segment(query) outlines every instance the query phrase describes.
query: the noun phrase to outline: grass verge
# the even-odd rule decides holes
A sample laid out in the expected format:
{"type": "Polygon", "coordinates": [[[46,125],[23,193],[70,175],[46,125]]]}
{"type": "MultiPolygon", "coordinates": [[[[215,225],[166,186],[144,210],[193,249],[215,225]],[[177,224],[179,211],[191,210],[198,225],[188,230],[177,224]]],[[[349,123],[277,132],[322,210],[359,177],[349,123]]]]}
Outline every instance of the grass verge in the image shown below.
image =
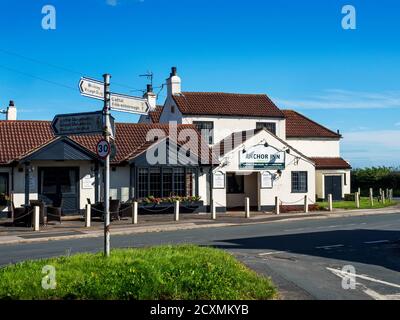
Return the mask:
{"type": "Polygon", "coordinates": [[[190,245],[180,245],[178,246],[163,246],[134,249],[117,249],[112,251],[111,257],[107,259],[101,254],[78,254],[73,256],[23,262],[0,269],[0,299],[156,299],[225,299],[229,300],[236,299],[246,300],[251,299],[272,299],[276,297],[276,291],[270,280],[253,272],[229,254],[221,250],[190,245]],[[44,290],[42,286],[42,281],[46,274],[42,273],[42,268],[46,265],[52,265],[55,269],[56,288],[44,290]]]}
{"type": "MultiPolygon", "coordinates": [[[[398,204],[398,202],[394,201],[388,202],[390,201],[386,201],[383,205],[383,203],[377,201],[377,199],[374,199],[374,204],[375,205],[371,206],[370,201],[368,197],[361,197],[360,200],[360,209],[375,209],[389,207],[398,204]]],[[[355,201],[334,201],[333,204],[333,208],[342,209],[357,209],[356,206],[355,201]]],[[[318,204],[320,208],[328,208],[328,202],[319,202],[316,204],[318,204]]]]}

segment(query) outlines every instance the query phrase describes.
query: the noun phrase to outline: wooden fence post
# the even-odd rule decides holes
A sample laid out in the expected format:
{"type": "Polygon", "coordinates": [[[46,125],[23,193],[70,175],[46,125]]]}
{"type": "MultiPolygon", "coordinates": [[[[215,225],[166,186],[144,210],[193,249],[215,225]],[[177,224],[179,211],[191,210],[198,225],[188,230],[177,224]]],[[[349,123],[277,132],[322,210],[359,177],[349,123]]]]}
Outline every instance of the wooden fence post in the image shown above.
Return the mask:
{"type": "Polygon", "coordinates": [[[371,207],[375,206],[374,205],[373,192],[373,188],[370,188],[369,191],[369,198],[371,207]]]}

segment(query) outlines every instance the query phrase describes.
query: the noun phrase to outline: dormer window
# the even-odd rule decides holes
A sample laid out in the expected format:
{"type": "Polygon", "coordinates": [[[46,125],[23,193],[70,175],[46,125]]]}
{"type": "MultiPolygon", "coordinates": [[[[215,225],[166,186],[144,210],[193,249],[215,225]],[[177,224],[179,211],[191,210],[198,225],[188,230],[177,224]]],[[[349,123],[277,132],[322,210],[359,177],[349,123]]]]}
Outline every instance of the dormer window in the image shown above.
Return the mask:
{"type": "Polygon", "coordinates": [[[276,123],[272,122],[257,122],[256,125],[256,129],[260,129],[264,128],[275,135],[276,135],[276,123]]]}

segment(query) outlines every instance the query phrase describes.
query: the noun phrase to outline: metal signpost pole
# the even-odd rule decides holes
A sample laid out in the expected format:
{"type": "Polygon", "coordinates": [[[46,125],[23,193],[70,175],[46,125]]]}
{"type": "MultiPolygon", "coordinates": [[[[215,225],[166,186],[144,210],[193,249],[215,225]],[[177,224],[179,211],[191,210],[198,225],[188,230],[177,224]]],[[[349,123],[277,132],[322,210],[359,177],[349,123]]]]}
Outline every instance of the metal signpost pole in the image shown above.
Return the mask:
{"type": "MultiPolygon", "coordinates": [[[[104,208],[105,212],[104,223],[104,254],[107,258],[110,254],[110,210],[109,212],[110,206],[109,192],[110,184],[110,154],[105,158],[104,187],[104,208]]],[[[104,82],[104,107],[103,112],[105,120],[104,123],[105,123],[104,134],[103,132],[104,137],[109,144],[110,140],[110,89],[109,91],[110,84],[110,80],[111,76],[108,74],[103,74],[104,82]]]]}

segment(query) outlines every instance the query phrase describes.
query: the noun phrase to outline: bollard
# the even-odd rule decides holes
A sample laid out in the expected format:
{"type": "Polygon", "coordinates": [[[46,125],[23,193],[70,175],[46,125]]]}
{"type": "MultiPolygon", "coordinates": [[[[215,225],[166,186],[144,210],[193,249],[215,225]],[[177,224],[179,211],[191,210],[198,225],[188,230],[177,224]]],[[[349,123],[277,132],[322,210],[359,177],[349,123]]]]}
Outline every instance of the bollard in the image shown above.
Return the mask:
{"type": "Polygon", "coordinates": [[[178,199],[175,203],[174,217],[174,221],[179,221],[179,201],[178,199]]]}
{"type": "Polygon", "coordinates": [[[211,202],[210,208],[211,206],[211,212],[212,220],[216,220],[217,218],[216,209],[215,202],[213,199],[211,202]]]}
{"type": "Polygon", "coordinates": [[[309,212],[308,199],[307,195],[305,195],[304,198],[304,213],[308,213],[309,212]]]}
{"type": "Polygon", "coordinates": [[[328,201],[329,211],[333,211],[333,205],[332,198],[332,194],[328,194],[328,201]]]}
{"type": "Polygon", "coordinates": [[[275,214],[277,215],[281,214],[280,213],[279,197],[277,195],[275,198],[275,214]]]}
{"type": "Polygon", "coordinates": [[[355,194],[355,200],[356,208],[359,209],[360,207],[360,195],[357,191],[355,194]]]}
{"type": "Polygon", "coordinates": [[[40,210],[39,206],[34,206],[34,213],[33,217],[34,227],[34,231],[39,231],[40,227],[39,226],[39,222],[40,210]]]}
{"type": "Polygon", "coordinates": [[[246,197],[245,200],[245,218],[250,218],[250,203],[249,199],[250,201],[249,197],[246,197]]]}
{"type": "Polygon", "coordinates": [[[372,208],[374,205],[373,192],[373,188],[370,188],[369,191],[370,204],[372,208]]]}
{"type": "Polygon", "coordinates": [[[136,201],[134,201],[133,206],[132,220],[132,224],[138,224],[138,202],[136,201]]]}
{"type": "Polygon", "coordinates": [[[85,209],[85,226],[86,228],[90,228],[91,226],[91,204],[86,204],[85,209]]]}

